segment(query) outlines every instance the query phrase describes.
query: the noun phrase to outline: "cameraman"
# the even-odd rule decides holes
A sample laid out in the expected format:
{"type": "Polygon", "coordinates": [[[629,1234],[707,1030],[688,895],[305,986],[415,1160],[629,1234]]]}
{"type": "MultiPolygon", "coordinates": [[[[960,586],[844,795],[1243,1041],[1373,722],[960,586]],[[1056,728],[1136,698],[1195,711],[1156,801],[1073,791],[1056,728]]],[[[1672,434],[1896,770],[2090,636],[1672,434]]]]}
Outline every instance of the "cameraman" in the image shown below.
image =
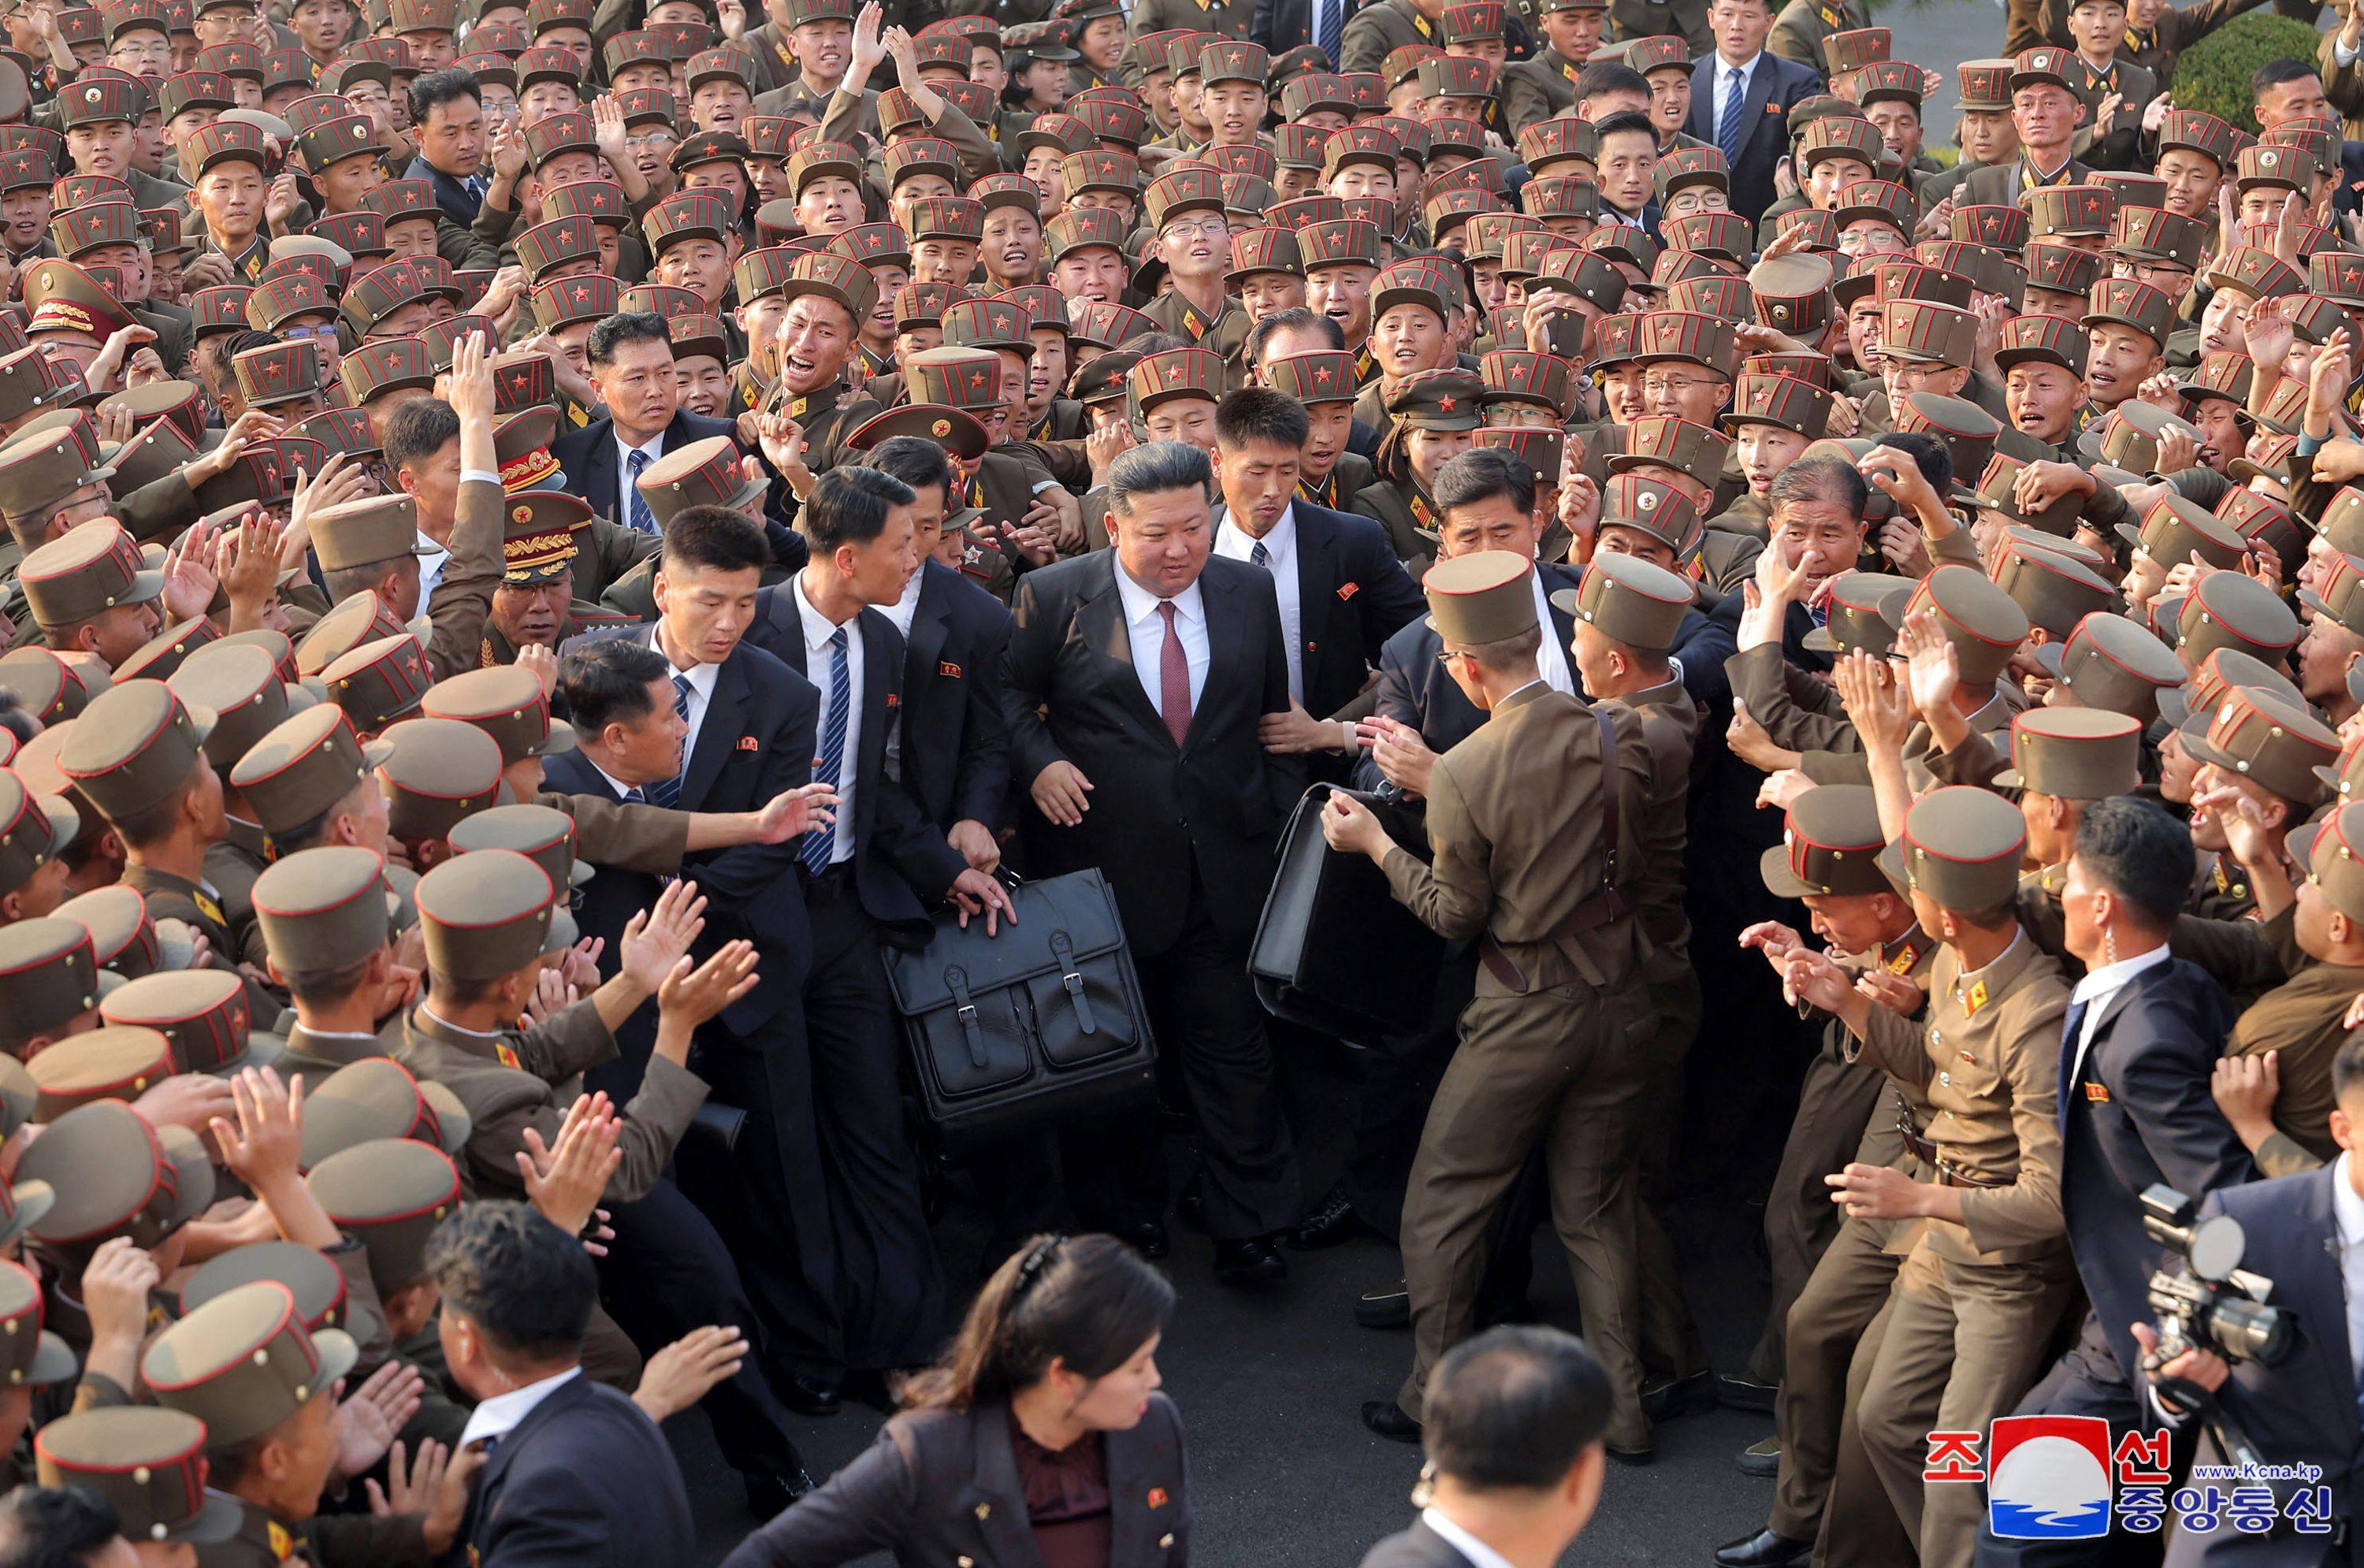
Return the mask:
{"type": "MultiPolygon", "coordinates": [[[[2364,1468],[2364,1437],[2359,1436],[2358,1365],[2364,1365],[2364,1166],[2357,1157],[2364,1134],[2364,1033],[2346,1040],[2334,1061],[2331,1130],[2343,1153],[2329,1167],[2210,1193],[2202,1205],[2201,1215],[2228,1214],[2241,1223],[2247,1240],[2241,1268],[2274,1281],[2273,1302],[2297,1318],[2299,1331],[2293,1351],[2275,1367],[2247,1361],[2232,1366],[2213,1350],[2190,1349],[2165,1363],[2152,1377],[2180,1379],[2215,1394],[2226,1417],[2243,1429],[2267,1462],[2320,1466],[2336,1534],[2301,1537],[2286,1522],[2269,1534],[2248,1535],[2223,1525],[2208,1532],[2176,1531],[2166,1552],[2169,1568],[2198,1563],[2347,1564],[2364,1561],[2357,1515],[2364,1468]]],[[[2227,1462],[2213,1436],[2202,1431],[2196,1463],[2227,1462]]],[[[2157,1349],[2158,1335],[2149,1325],[2135,1324],[2132,1330],[2147,1351],[2157,1349]]],[[[2155,1385],[2151,1398],[2173,1425],[2191,1421],[2160,1400],[2155,1385]]],[[[2335,822],[2354,817],[2364,828],[2364,807],[2349,807],[2335,822]]],[[[2348,875],[2364,877],[2364,870],[2342,855],[2348,875]]]]}

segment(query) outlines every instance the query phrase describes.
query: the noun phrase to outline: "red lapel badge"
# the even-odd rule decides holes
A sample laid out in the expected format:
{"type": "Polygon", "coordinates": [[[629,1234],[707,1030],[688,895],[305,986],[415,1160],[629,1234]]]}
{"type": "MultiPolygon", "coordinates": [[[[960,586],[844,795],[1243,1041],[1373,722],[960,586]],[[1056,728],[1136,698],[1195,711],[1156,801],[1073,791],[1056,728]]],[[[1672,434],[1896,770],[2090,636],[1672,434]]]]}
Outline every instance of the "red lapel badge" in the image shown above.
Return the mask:
{"type": "Polygon", "coordinates": [[[734,750],[751,752],[759,751],[761,748],[756,738],[751,735],[743,735],[737,740],[734,750]]]}
{"type": "Polygon", "coordinates": [[[1148,1507],[1154,1509],[1165,1507],[1169,1499],[1167,1493],[1163,1487],[1150,1489],[1146,1500],[1148,1507]]]}
{"type": "Polygon", "coordinates": [[[1359,586],[1356,583],[1350,582],[1342,585],[1337,591],[1337,596],[1343,601],[1350,600],[1358,590],[1359,586]]]}
{"type": "Polygon", "coordinates": [[[496,1057],[503,1066],[514,1070],[521,1070],[520,1059],[516,1051],[506,1043],[496,1045],[496,1057]]]}
{"type": "Polygon", "coordinates": [[[889,693],[886,697],[886,706],[890,709],[899,706],[899,693],[889,693]]]}
{"type": "Polygon", "coordinates": [[[961,679],[963,673],[961,665],[951,662],[940,662],[939,668],[940,676],[950,679],[961,679]]]}

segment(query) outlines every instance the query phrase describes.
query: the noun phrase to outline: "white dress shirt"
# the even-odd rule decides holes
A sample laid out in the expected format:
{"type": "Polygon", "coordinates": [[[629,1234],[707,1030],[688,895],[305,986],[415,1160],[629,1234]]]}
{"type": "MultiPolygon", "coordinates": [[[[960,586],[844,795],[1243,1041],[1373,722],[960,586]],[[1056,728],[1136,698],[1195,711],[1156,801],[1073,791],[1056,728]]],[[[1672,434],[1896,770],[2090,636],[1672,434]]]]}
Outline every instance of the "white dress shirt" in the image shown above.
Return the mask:
{"type": "Polygon", "coordinates": [[[464,1426],[455,1452],[481,1442],[506,1437],[551,1395],[581,1373],[579,1367],[571,1367],[555,1375],[485,1399],[476,1405],[464,1426]]]}
{"type": "MultiPolygon", "coordinates": [[[[847,645],[847,722],[840,767],[831,862],[833,865],[853,857],[865,670],[859,619],[843,624],[847,645]]],[[[798,574],[790,580],[805,645],[807,676],[820,693],[814,744],[818,752],[822,744],[834,692],[832,639],[841,628],[811,606],[798,574]]],[[[815,756],[816,778],[820,759],[815,756]]]]}
{"type": "Polygon", "coordinates": [[[1293,506],[1288,505],[1261,541],[1244,530],[1226,513],[1218,528],[1213,552],[1251,564],[1254,544],[1260,542],[1266,547],[1277,599],[1291,699],[1301,705],[1304,701],[1302,622],[1299,576],[1296,569],[1293,506]]]}
{"type": "Polygon", "coordinates": [[[2073,988],[2070,1006],[2072,1011],[2080,1005],[2086,1007],[2072,1051],[2069,1081],[2075,1083],[2081,1073],[2082,1060],[2089,1049],[2102,1015],[2113,997],[2141,973],[2169,961],[2171,953],[2164,943],[2146,952],[2089,972],[2073,988]]]}
{"type": "Polygon", "coordinates": [[[690,685],[682,756],[684,771],[696,750],[704,719],[710,705],[720,665],[706,663],[685,667],[673,662],[670,654],[652,635],[651,645],[668,659],[669,677],[686,677],[690,685]]]}
{"type": "MultiPolygon", "coordinates": [[[[1135,672],[1151,705],[1163,718],[1162,659],[1167,631],[1158,606],[1165,601],[1132,579],[1120,562],[1115,563],[1114,574],[1124,613],[1135,672]]],[[[1210,660],[1210,644],[1201,584],[1196,580],[1181,594],[1175,596],[1175,631],[1182,644],[1188,666],[1193,715],[1200,707],[1210,660]]]]}
{"type": "MultiPolygon", "coordinates": [[[[1746,61],[1735,65],[1723,59],[1720,54],[1716,57],[1714,95],[1707,139],[1712,144],[1717,141],[1729,97],[1736,95],[1744,100],[1754,72],[1761,63],[1764,53],[1761,50],[1746,61]]],[[[1746,138],[1748,128],[1745,122],[1742,128],[1742,137],[1746,138]]]]}
{"type": "Polygon", "coordinates": [[[630,454],[635,450],[643,451],[652,464],[664,454],[664,432],[661,431],[638,449],[626,443],[619,435],[616,436],[618,475],[618,509],[614,517],[619,524],[627,528],[631,526],[632,506],[637,493],[631,470],[630,454]]]}
{"type": "MultiPolygon", "coordinates": [[[[877,606],[893,623],[908,645],[925,574],[923,559],[920,569],[914,571],[899,599],[892,606],[877,606]]],[[[899,717],[898,721],[889,725],[886,740],[885,764],[886,778],[900,783],[902,777],[900,770],[900,738],[903,726],[899,717]]]]}
{"type": "Polygon", "coordinates": [[[1514,1568],[1510,1560],[1458,1525],[1433,1505],[1423,1510],[1422,1520],[1435,1533],[1450,1544],[1472,1563],[1474,1568],[1514,1568]]]}
{"type": "Polygon", "coordinates": [[[1539,571],[1528,574],[1537,606],[1538,624],[1544,631],[1537,655],[1538,673],[1554,690],[1564,694],[1578,695],[1566,645],[1559,639],[1539,571]]]}

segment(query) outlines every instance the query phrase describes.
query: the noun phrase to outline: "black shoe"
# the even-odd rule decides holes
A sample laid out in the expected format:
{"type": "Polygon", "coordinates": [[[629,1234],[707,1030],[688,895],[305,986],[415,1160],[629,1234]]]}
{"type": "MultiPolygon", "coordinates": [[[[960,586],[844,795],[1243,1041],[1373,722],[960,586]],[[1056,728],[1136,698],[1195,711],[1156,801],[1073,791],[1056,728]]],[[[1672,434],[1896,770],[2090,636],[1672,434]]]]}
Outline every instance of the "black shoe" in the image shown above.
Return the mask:
{"type": "Polygon", "coordinates": [[[1607,1455],[1612,1461],[1629,1467],[1644,1467],[1655,1462],[1655,1451],[1652,1447],[1635,1450],[1622,1450],[1612,1446],[1604,1445],[1607,1455]]]}
{"type": "Polygon", "coordinates": [[[1721,1546],[1712,1554],[1717,1568],[1791,1568],[1811,1562],[1814,1543],[1785,1537],[1767,1529],[1721,1546]]]}
{"type": "Polygon", "coordinates": [[[1704,1370],[1679,1379],[1659,1379],[1644,1387],[1640,1401],[1644,1412],[1654,1421],[1662,1421],[1697,1411],[1712,1410],[1716,1406],[1716,1387],[1713,1373],[1704,1370]]]}
{"type": "Polygon", "coordinates": [[[1170,1250],[1170,1238],[1164,1221],[1152,1219],[1110,1227],[1108,1232],[1130,1246],[1144,1259],[1157,1260],[1166,1257],[1170,1250]]]}
{"type": "Polygon", "coordinates": [[[774,1385],[782,1404],[798,1414],[816,1418],[835,1417],[842,1408],[841,1387],[835,1381],[815,1374],[799,1374],[774,1385]]]}
{"type": "Polygon", "coordinates": [[[1352,1238],[1363,1226],[1342,1185],[1333,1187],[1319,1207],[1288,1234],[1288,1245],[1294,1251],[1315,1251],[1337,1245],[1352,1238]]]}
{"type": "Polygon", "coordinates": [[[1772,1413],[1776,1408],[1779,1385],[1761,1383],[1744,1375],[1720,1374],[1716,1380],[1716,1392],[1719,1404],[1731,1408],[1772,1413]]]}
{"type": "Polygon", "coordinates": [[[1404,1282],[1400,1281],[1364,1294],[1357,1299],[1354,1310],[1355,1320],[1361,1327],[1376,1329],[1399,1329],[1410,1327],[1411,1317],[1408,1289],[1404,1282]]]}
{"type": "Polygon", "coordinates": [[[1403,1412],[1393,1399],[1364,1402],[1360,1412],[1363,1424],[1373,1433],[1389,1440],[1408,1444],[1418,1443],[1422,1434],[1422,1424],[1403,1412]]]}
{"type": "Polygon", "coordinates": [[[849,1373],[842,1389],[842,1398],[890,1416],[899,1407],[888,1386],[886,1375],[878,1371],[862,1370],[849,1373]]]}
{"type": "Polygon", "coordinates": [[[749,1510],[760,1520],[767,1521],[814,1490],[816,1484],[807,1471],[800,1467],[791,1473],[742,1473],[749,1510]]]}
{"type": "Polygon", "coordinates": [[[1782,1444],[1779,1434],[1762,1440],[1743,1451],[1735,1459],[1736,1467],[1745,1474],[1762,1478],[1773,1478],[1779,1475],[1782,1444]]]}
{"type": "Polygon", "coordinates": [[[1214,1244],[1214,1272],[1219,1283],[1233,1285],[1262,1285],[1277,1284],[1287,1276],[1287,1263],[1270,1238],[1251,1238],[1234,1240],[1217,1240],[1214,1244]]]}

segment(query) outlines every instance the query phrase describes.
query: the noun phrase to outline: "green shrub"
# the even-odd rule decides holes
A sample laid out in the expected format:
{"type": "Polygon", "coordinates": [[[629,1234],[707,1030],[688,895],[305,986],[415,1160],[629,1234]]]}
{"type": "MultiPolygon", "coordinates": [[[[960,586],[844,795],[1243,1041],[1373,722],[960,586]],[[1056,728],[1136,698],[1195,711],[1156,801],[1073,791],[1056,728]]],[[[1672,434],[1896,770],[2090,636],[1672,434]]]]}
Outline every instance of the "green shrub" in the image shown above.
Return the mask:
{"type": "Polygon", "coordinates": [[[2309,62],[2314,60],[2320,34],[2306,23],[2262,11],[2242,16],[2180,56],[2171,88],[2178,107],[2213,114],[2237,128],[2255,133],[2259,129],[2251,114],[2250,79],[2257,69],[2269,61],[2285,57],[2309,62]]]}

